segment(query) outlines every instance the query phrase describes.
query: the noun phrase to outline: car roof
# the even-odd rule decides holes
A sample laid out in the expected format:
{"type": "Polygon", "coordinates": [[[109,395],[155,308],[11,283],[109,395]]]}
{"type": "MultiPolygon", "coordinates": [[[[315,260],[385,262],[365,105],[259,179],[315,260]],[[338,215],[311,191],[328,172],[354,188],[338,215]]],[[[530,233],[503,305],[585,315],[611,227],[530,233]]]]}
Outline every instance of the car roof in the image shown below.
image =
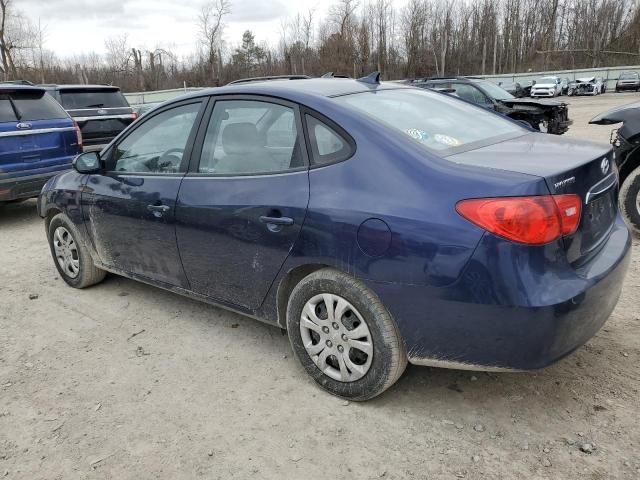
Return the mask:
{"type": "Polygon", "coordinates": [[[114,91],[116,90],[120,90],[120,88],[116,86],[104,85],[96,85],[74,84],[60,84],[62,85],[54,84],[40,84],[39,87],[47,89],[64,90],[81,90],[85,89],[96,90],[110,90],[114,91]]]}
{"type": "Polygon", "coordinates": [[[0,82],[0,91],[8,91],[6,90],[13,91],[36,91],[43,92],[45,89],[39,86],[19,84],[7,83],[0,82]]]}
{"type": "Polygon", "coordinates": [[[353,79],[339,78],[313,78],[309,79],[285,80],[272,80],[260,82],[242,83],[206,89],[180,97],[180,99],[201,97],[202,96],[227,94],[266,95],[293,99],[310,96],[320,98],[326,98],[362,92],[407,88],[412,88],[406,85],[385,83],[369,83],[353,79]]]}

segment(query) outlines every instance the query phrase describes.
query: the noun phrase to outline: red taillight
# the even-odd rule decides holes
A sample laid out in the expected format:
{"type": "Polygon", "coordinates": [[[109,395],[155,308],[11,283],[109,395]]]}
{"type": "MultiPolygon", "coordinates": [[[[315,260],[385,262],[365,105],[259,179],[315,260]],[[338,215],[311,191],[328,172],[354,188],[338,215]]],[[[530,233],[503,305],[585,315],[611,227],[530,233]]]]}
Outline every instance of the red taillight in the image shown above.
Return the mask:
{"type": "Polygon", "coordinates": [[[81,149],[83,145],[82,135],[81,130],[77,122],[73,121],[73,125],[76,133],[77,144],[81,149]]]}
{"type": "Polygon", "coordinates": [[[562,236],[569,235],[575,232],[579,224],[581,213],[581,204],[580,197],[575,195],[543,196],[490,198],[463,200],[456,205],[457,212],[467,220],[494,234],[512,241],[526,244],[537,245],[548,243],[562,236]]]}
{"type": "Polygon", "coordinates": [[[131,116],[132,116],[133,121],[134,121],[138,118],[138,114],[135,112],[133,112],[131,116]]]}

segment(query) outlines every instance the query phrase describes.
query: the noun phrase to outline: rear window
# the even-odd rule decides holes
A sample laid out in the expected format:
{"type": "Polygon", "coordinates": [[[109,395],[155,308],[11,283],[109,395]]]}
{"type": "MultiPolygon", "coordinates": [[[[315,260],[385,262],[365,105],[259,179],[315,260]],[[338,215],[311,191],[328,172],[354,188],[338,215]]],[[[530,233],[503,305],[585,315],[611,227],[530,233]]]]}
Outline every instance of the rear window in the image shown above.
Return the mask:
{"type": "Polygon", "coordinates": [[[103,108],[116,108],[129,106],[123,94],[118,90],[97,90],[84,89],[80,90],[60,90],[61,102],[65,109],[80,109],[103,108]]]}
{"type": "Polygon", "coordinates": [[[475,147],[481,143],[489,143],[519,136],[527,133],[525,129],[482,108],[474,106],[443,94],[423,89],[394,89],[365,92],[336,97],[335,100],[366,114],[394,129],[402,132],[429,150],[444,154],[448,154],[475,147]]]}
{"type": "Polygon", "coordinates": [[[22,91],[4,92],[0,91],[0,122],[25,121],[45,120],[67,118],[68,116],[62,107],[52,98],[43,91],[22,91]]]}

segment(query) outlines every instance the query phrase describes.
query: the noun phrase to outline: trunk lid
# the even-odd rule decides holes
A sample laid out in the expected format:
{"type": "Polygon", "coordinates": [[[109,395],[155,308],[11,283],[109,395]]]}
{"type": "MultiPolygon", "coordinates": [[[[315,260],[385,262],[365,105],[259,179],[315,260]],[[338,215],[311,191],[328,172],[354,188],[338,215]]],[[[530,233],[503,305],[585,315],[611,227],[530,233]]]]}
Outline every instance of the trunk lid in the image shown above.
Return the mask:
{"type": "Polygon", "coordinates": [[[594,143],[561,138],[555,136],[537,133],[531,133],[518,138],[458,154],[449,156],[448,160],[463,164],[517,172],[543,178],[551,194],[577,194],[581,199],[582,208],[580,224],[575,234],[563,238],[568,261],[572,263],[585,261],[608,237],[617,215],[617,197],[618,193],[617,178],[610,146],[594,143]]]}

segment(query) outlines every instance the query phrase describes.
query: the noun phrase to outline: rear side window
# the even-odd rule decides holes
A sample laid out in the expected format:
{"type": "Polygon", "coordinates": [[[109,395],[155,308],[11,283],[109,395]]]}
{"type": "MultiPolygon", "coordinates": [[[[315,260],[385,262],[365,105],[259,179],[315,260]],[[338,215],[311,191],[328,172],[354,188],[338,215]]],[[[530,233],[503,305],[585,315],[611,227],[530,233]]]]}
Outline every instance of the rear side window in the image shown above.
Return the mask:
{"type": "Polygon", "coordinates": [[[305,166],[294,110],[287,106],[266,101],[240,100],[217,100],[205,136],[198,172],[219,175],[244,175],[283,172],[305,166]]]}
{"type": "Polygon", "coordinates": [[[60,90],[61,103],[65,109],[80,109],[103,108],[115,108],[128,107],[129,105],[122,93],[118,90],[99,90],[84,89],[80,90],[60,90]]]}
{"type": "Polygon", "coordinates": [[[307,114],[306,120],[312,152],[312,157],[314,165],[323,165],[340,161],[347,159],[352,154],[352,149],[348,141],[334,129],[312,116],[307,114]]]}
{"type": "Polygon", "coordinates": [[[42,91],[16,91],[8,93],[0,93],[0,122],[45,120],[67,118],[68,116],[64,110],[54,99],[47,95],[42,91]]]}

